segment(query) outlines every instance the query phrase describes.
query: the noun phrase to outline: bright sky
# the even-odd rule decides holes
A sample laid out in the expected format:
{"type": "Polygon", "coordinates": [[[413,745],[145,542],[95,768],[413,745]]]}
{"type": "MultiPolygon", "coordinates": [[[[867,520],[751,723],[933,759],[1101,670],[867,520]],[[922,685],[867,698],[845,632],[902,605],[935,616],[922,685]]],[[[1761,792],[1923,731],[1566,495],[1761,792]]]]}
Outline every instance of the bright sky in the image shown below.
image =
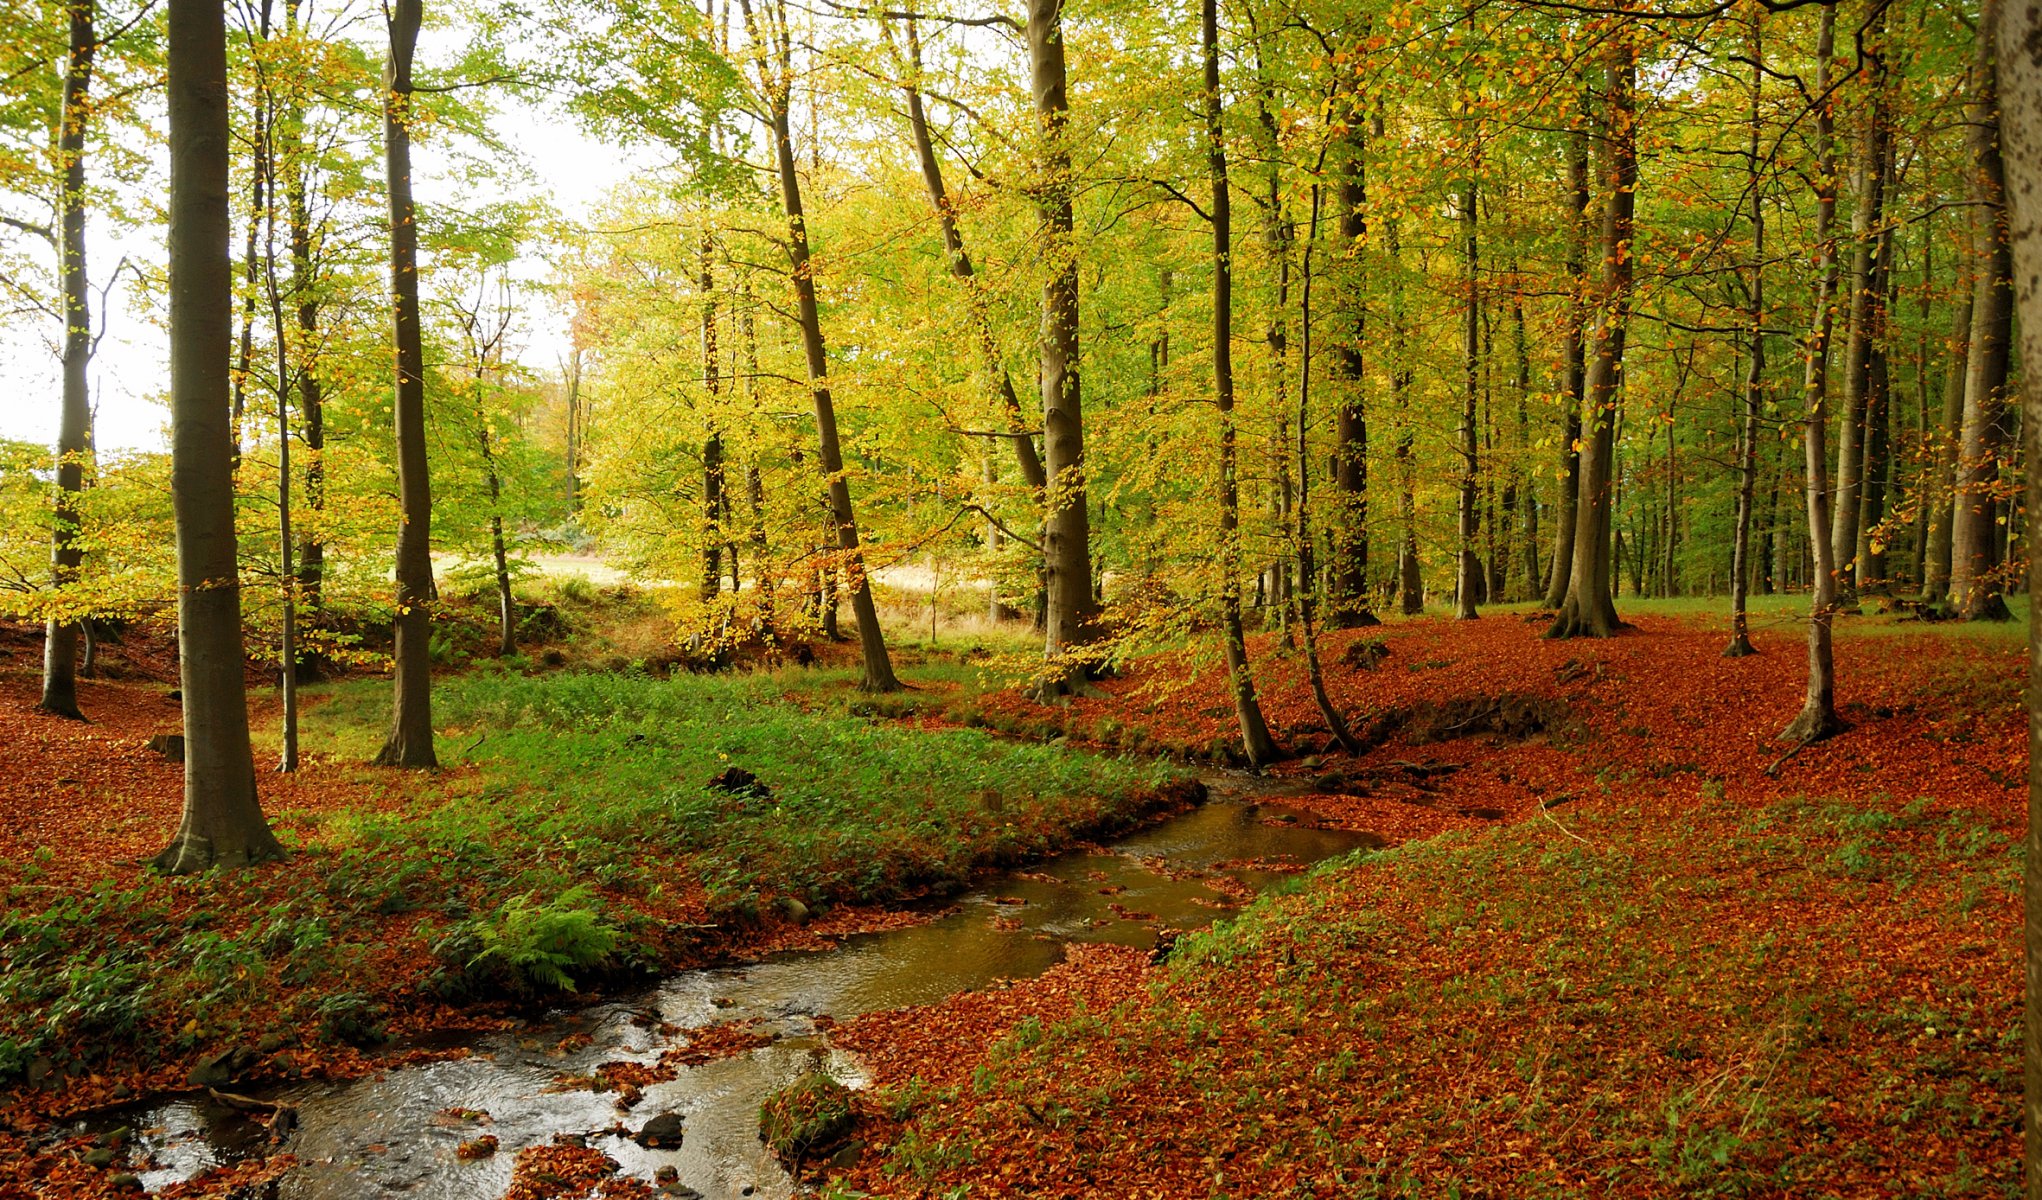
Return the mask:
{"type": "MultiPolygon", "coordinates": [[[[106,450],[167,447],[167,347],[159,313],[134,309],[117,293],[108,313],[106,332],[93,365],[93,393],[98,405],[97,445],[106,450]]],[[[582,219],[636,169],[636,158],[628,151],[590,139],[570,117],[507,101],[496,123],[505,140],[525,158],[554,208],[569,219],[582,219]]],[[[0,320],[0,437],[54,443],[58,419],[60,364],[56,352],[57,327],[46,319],[25,315],[0,320]]],[[[89,229],[88,255],[95,291],[123,257],[160,264],[166,253],[160,226],[117,238],[103,225],[89,229]]],[[[548,370],[566,345],[565,318],[544,305],[534,305],[513,340],[524,348],[524,360],[535,369],[548,370]]],[[[414,145],[418,201],[422,206],[448,200],[448,185],[434,169],[432,144],[414,145]]],[[[518,274],[531,280],[551,277],[549,263],[530,261],[520,264],[518,274]]],[[[158,143],[159,175],[167,177],[167,150],[158,143]]],[[[493,198],[461,196],[463,204],[493,198]]]]}

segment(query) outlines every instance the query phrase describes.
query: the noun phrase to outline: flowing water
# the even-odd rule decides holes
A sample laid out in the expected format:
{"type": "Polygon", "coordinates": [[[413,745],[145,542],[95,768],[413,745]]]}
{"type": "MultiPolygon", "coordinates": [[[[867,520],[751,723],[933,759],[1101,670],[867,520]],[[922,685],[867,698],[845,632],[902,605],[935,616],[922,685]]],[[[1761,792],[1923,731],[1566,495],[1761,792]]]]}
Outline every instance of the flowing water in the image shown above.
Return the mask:
{"type": "MultiPolygon", "coordinates": [[[[868,1082],[856,1056],[832,1047],[816,1020],[933,1002],[1003,980],[1033,977],[1057,964],[1073,941],[1150,947],[1160,930],[1201,928],[1233,905],[1224,892],[1200,881],[1223,875],[1258,892],[1287,871],[1381,841],[1368,835],[1307,828],[1287,809],[1253,802],[1253,780],[1212,778],[1213,802],[1117,842],[1104,853],[1077,853],[991,880],[928,924],[849,938],[827,951],[787,953],[750,965],[685,971],[634,997],[557,1014],[523,1029],[476,1038],[470,1055],[343,1083],[310,1083],[264,1090],[257,1098],[296,1109],[296,1127],[281,1147],[301,1162],[271,1192],[279,1200],[353,1200],[397,1195],[493,1200],[505,1194],[517,1150],[573,1133],[617,1160],[623,1173],[650,1180],[662,1166],[676,1169],[680,1195],[785,1197],[794,1185],[758,1140],[757,1110],[763,1097],[810,1070],[823,1069],[854,1087],[868,1082]],[[616,1060],[652,1062],[695,1027],[750,1020],[769,1045],[680,1071],[675,1080],[651,1085],[628,1115],[618,1113],[615,1093],[549,1090],[558,1078],[616,1060]],[[663,1112],[682,1116],[686,1135],[677,1149],[645,1149],[614,1128],[636,1129],[663,1112]],[[481,1131],[499,1138],[500,1152],[477,1162],[456,1158],[456,1146],[481,1131]],[[486,1111],[491,1123],[481,1128],[439,1116],[450,1107],[486,1111]]],[[[219,1164],[278,1151],[265,1124],[207,1097],[178,1100],[95,1123],[132,1125],[142,1181],[153,1190],[219,1164]]]]}

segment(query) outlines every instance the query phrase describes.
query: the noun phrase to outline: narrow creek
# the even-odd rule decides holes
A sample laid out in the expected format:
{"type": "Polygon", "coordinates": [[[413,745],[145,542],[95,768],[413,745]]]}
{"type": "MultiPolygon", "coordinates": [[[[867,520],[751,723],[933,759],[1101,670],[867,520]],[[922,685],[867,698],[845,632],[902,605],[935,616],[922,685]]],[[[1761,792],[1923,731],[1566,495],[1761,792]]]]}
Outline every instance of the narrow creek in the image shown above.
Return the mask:
{"type": "Polygon", "coordinates": [[[203,1096],[177,1099],[94,1124],[131,1126],[143,1185],[153,1191],[219,1165],[283,1150],[299,1164],[267,1193],[279,1200],[345,1200],[390,1195],[496,1200],[507,1191],[517,1150],[577,1134],[620,1163],[621,1173],[651,1181],[663,1166],[679,1174],[671,1195],[786,1197],[795,1185],[759,1141],[757,1115],[762,1098],[808,1071],[823,1068],[853,1087],[870,1082],[857,1057],[831,1046],[817,1020],[935,1002],[960,992],[1042,974],[1058,963],[1071,942],[1153,946],[1159,931],[1198,929],[1237,907],[1241,887],[1257,893],[1291,871],[1381,841],[1367,834],[1310,828],[1301,814],[1262,800],[1275,794],[1267,783],[1239,775],[1211,775],[1207,804],[1113,843],[1104,853],[1075,853],[987,880],[930,923],[848,938],[830,950],[786,953],[755,963],[682,972],[636,995],[554,1014],[517,1030],[477,1037],[468,1057],[400,1068],[351,1082],[298,1084],[262,1090],[256,1098],[296,1109],[296,1127],[280,1147],[251,1115],[203,1096]],[[768,1044],[721,1060],[681,1068],[673,1080],[649,1085],[630,1113],[618,1113],[615,1092],[553,1090],[557,1080],[615,1061],[651,1062],[705,1025],[750,1021],[768,1044]],[[668,1112],[681,1117],[685,1135],[677,1148],[646,1149],[614,1128],[633,1130],[668,1112]],[[460,1142],[485,1132],[499,1139],[499,1152],[475,1162],[456,1157],[460,1142]],[[489,1113],[486,1127],[445,1118],[451,1108],[489,1113]]]}

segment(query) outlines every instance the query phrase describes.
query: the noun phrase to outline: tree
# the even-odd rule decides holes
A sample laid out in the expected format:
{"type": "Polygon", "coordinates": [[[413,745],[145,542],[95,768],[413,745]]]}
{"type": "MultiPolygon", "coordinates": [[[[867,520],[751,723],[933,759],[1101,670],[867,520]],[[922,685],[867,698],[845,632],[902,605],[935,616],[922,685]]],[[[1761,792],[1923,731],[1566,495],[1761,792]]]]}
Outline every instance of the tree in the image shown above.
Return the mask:
{"type": "Polygon", "coordinates": [[[1590,203],[1588,133],[1578,125],[1569,132],[1566,142],[1567,194],[1572,219],[1568,222],[1567,263],[1569,290],[1563,346],[1561,356],[1565,379],[1565,403],[1561,443],[1561,470],[1555,518],[1554,552],[1543,607],[1556,610],[1565,603],[1572,571],[1578,525],[1581,455],[1581,417],[1586,385],[1586,345],[1588,208],[1590,203]]]}
{"type": "Polygon", "coordinates": [[[1612,598],[1611,529],[1613,502],[1616,404],[1625,348],[1634,266],[1632,244],[1637,178],[1635,102],[1636,49],[1633,30],[1627,23],[1611,33],[1608,45],[1602,135],[1606,187],[1600,240],[1602,265],[1594,330],[1595,354],[1585,383],[1584,427],[1590,431],[1580,470],[1573,565],[1566,597],[1546,635],[1551,638],[1614,636],[1619,625],[1612,598]]]}
{"type": "Polygon", "coordinates": [[[1816,254],[1811,329],[1803,347],[1804,444],[1806,468],[1806,509],[1810,551],[1813,562],[1808,648],[1808,681],[1803,709],[1781,734],[1781,739],[1806,744],[1825,739],[1844,728],[1835,710],[1835,677],[1832,636],[1837,597],[1837,570],[1831,538],[1826,432],[1828,424],[1828,361],[1838,269],[1833,233],[1837,178],[1833,131],[1831,65],[1834,49],[1835,4],[1824,3],[1817,43],[1817,67],[1813,97],[1816,163],[1813,179],[1816,204],[1814,235],[1816,254]]]}
{"type": "Polygon", "coordinates": [[[153,865],[169,874],[251,864],[284,856],[258,805],[247,714],[229,427],[232,266],[226,254],[230,228],[228,196],[229,148],[224,6],[208,0],[168,0],[169,135],[171,156],[169,262],[173,491],[177,527],[179,656],[185,735],[185,799],[180,828],[153,865]]]}
{"type": "Polygon", "coordinates": [[[1043,294],[1040,383],[1044,411],[1047,490],[1044,547],[1047,600],[1045,654],[1053,669],[1037,692],[1046,699],[1075,690],[1083,674],[1083,664],[1069,658],[1070,653],[1096,638],[1097,599],[1092,586],[1092,546],[1086,482],[1084,421],[1079,372],[1078,252],[1074,236],[1072,156],[1069,143],[1067,84],[1061,0],[1028,0],[1025,38],[1029,47],[1031,87],[1040,138],[1041,178],[1038,200],[1043,222],[1043,255],[1051,273],[1043,294]]]}
{"type": "Polygon", "coordinates": [[[808,229],[791,130],[790,109],[793,80],[793,37],[782,0],[765,0],[756,15],[751,0],[740,0],[775,153],[782,209],[789,230],[786,245],[817,429],[820,466],[825,479],[832,523],[850,585],[863,662],[861,690],[887,693],[901,689],[889,658],[860,547],[859,534],[840,445],[834,404],[828,381],[828,359],[815,288],[808,229]]]}
{"type": "MultiPolygon", "coordinates": [[[[1759,17],[1754,14],[1751,35],[1752,78],[1747,151],[1747,187],[1750,192],[1752,248],[1747,289],[1747,330],[1749,360],[1743,388],[1744,405],[1737,446],[1738,483],[1731,580],[1732,636],[1723,653],[1727,657],[1740,657],[1756,653],[1749,637],[1746,603],[1751,570],[1750,557],[1753,508],[1757,471],[1757,448],[1765,389],[1766,353],[1764,270],[1765,239],[1764,200],[1761,171],[1761,106],[1764,77],[1763,38],[1759,17]]],[[[1669,429],[1669,450],[1673,438],[1669,429]]]]}
{"type": "Polygon", "coordinates": [[[1240,608],[1239,506],[1232,341],[1233,297],[1231,195],[1224,135],[1217,28],[1217,0],[1202,0],[1205,136],[1211,188],[1210,222],[1213,238],[1213,359],[1215,403],[1220,419],[1220,554],[1222,623],[1228,669],[1244,750],[1250,765],[1259,767],[1280,757],[1260,707],[1248,658],[1240,608]]]}
{"type": "MultiPolygon", "coordinates": [[[[92,114],[90,91],[98,43],[95,28],[96,0],[71,0],[66,5],[68,41],[57,141],[62,176],[60,252],[64,327],[62,405],[59,433],[52,545],[52,584],[60,590],[75,580],[84,556],[79,541],[79,496],[83,489],[91,420],[87,372],[93,348],[86,253],[86,142],[92,114]]],[[[46,624],[41,709],[60,716],[83,720],[77,697],[79,623],[52,616],[46,624]]]]}
{"type": "Polygon", "coordinates": [[[422,0],[386,0],[384,8],[389,46],[384,78],[384,123],[386,182],[389,208],[391,296],[396,369],[394,415],[401,517],[396,550],[396,598],[393,701],[390,733],[375,760],[377,765],[416,768],[437,767],[431,713],[430,639],[433,574],[431,555],[431,488],[426,445],[423,347],[419,306],[418,235],[412,189],[410,143],[413,92],[412,65],[423,15],[422,0]]]}
{"type": "Polygon", "coordinates": [[[2011,618],[2001,595],[1999,537],[2000,518],[1997,489],[2009,375],[2014,286],[2005,205],[2004,163],[2000,143],[2000,120],[1992,14],[2000,0],[1987,0],[1986,17],[1980,23],[1967,118],[1973,254],[1976,269],[1952,535],[1951,597],[1958,612],[1965,620],[2003,620],[2011,618]]]}
{"type": "MultiPolygon", "coordinates": [[[[2010,248],[2018,282],[2023,378],[2022,422],[2029,464],[2042,459],[2042,364],[2042,11],[2033,4],[2004,4],[2002,0],[1987,0],[1979,25],[1984,39],[1996,37],[2001,137],[2005,148],[2005,184],[2010,248]]],[[[2024,925],[2025,1019],[2023,1040],[2026,1196],[2031,1200],[2042,1200],[2042,555],[2029,554],[2027,589],[2030,603],[2029,670],[2026,698],[2029,733],[2029,804],[2024,866],[2024,925]]],[[[2029,514],[2042,512],[2042,472],[2027,472],[2026,499],[2029,514]]]]}

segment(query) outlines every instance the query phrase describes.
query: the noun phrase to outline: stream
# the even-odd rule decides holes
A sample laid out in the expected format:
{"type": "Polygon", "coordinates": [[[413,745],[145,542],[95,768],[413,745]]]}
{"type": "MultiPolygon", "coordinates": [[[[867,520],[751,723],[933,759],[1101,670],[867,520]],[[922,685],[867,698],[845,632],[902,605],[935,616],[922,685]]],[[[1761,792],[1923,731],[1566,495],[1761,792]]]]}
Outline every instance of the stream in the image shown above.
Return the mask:
{"type": "Polygon", "coordinates": [[[264,1193],[280,1200],[344,1200],[399,1195],[495,1200],[506,1193],[517,1150],[575,1133],[620,1163],[621,1173],[650,1181],[665,1166],[679,1174],[669,1193],[710,1197],[790,1197],[795,1185],[759,1140],[757,1114],[761,1099],[810,1070],[823,1069],[855,1088],[871,1082],[856,1056],[833,1047],[816,1020],[929,1003],[1006,980],[1036,977],[1062,961],[1066,944],[1091,942],[1150,947],[1160,931],[1201,928],[1239,903],[1199,879],[1223,875],[1257,892],[1302,866],[1381,842],[1368,834],[1310,828],[1300,814],[1266,802],[1267,784],[1240,775],[1209,776],[1210,802],[1115,842],[1102,853],[1074,853],[985,881],[933,921],[891,931],[851,936],[829,950],[785,953],[754,963],[681,972],[637,994],[557,1013],[519,1029],[476,1037],[470,1055],[341,1083],[305,1083],[261,1089],[256,1098],[296,1109],[296,1127],[279,1148],[264,1123],[201,1094],[94,1121],[94,1130],[125,1124],[135,1129],[133,1159],[145,1188],[156,1190],[217,1165],[285,1151],[301,1164],[264,1193]],[[562,1075],[587,1074],[606,1061],[653,1062],[695,1027],[749,1020],[768,1045],[680,1071],[674,1080],[648,1085],[630,1113],[619,1114],[615,1092],[548,1090],[562,1075]],[[648,1149],[612,1130],[620,1122],[633,1131],[665,1112],[682,1117],[685,1138],[673,1149],[648,1149]],[[485,1131],[500,1140],[499,1152],[474,1162],[455,1157],[458,1144],[485,1131]],[[452,1107],[487,1112],[491,1121],[480,1126],[439,1116],[452,1107]]]}

